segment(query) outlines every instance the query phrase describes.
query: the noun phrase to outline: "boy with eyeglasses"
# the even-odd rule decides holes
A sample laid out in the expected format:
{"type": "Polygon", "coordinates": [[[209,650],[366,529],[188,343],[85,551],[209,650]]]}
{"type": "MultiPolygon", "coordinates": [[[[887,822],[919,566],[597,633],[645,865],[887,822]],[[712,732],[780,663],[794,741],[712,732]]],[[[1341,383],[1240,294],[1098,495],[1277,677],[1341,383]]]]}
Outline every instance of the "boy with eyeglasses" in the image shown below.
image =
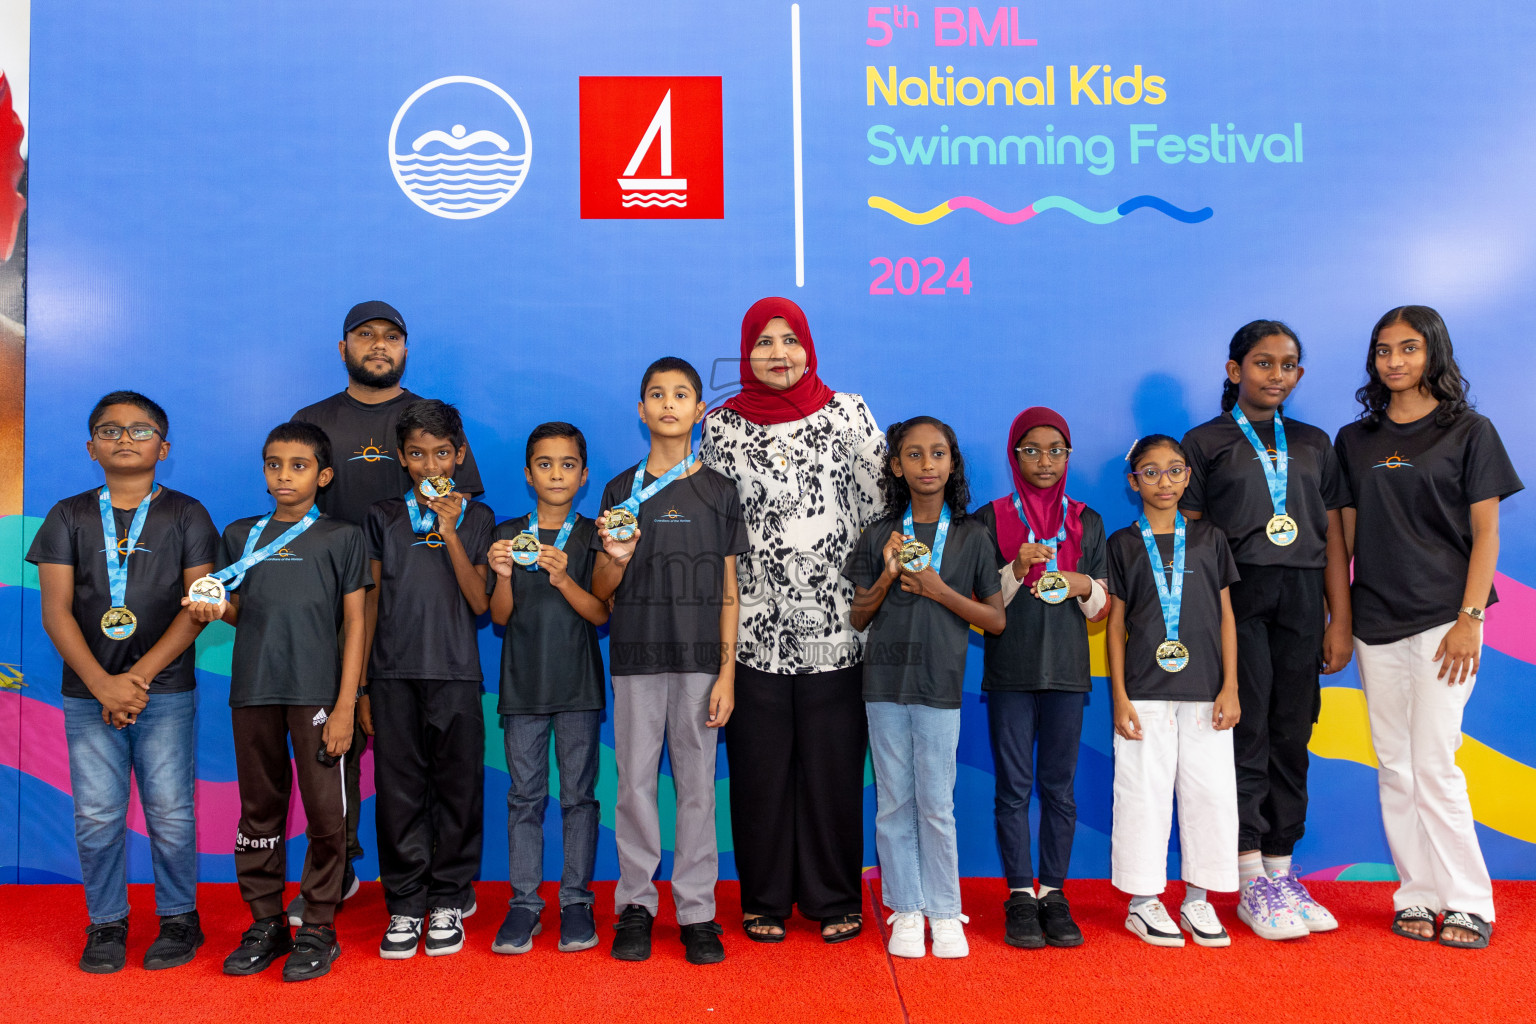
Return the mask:
{"type": "Polygon", "coordinates": [[[194,641],[203,627],[181,609],[189,584],[211,571],[220,539],[208,513],[197,500],[156,483],[156,464],[169,456],[168,420],[161,406],[135,391],[115,391],[103,397],[90,412],[87,454],[102,467],[105,485],[59,501],[49,512],[25,557],[38,567],[44,628],[64,661],[61,690],[75,811],[76,840],[90,923],[80,969],[92,973],[113,973],[125,966],[128,919],[126,838],[130,772],[137,780],[150,846],[160,931],[142,961],[150,971],[188,963],[204,940],[196,908],[197,849],[194,816],[194,641]]]}

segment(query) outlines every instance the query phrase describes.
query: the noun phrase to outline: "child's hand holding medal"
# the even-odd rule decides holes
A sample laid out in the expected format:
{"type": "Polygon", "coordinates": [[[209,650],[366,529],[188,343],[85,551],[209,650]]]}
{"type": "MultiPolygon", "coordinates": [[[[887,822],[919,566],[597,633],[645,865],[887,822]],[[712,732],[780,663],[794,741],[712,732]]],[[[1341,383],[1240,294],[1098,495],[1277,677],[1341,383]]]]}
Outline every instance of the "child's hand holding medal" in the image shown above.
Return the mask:
{"type": "Polygon", "coordinates": [[[505,578],[511,578],[515,566],[511,557],[512,543],[511,539],[502,539],[494,542],[488,551],[487,560],[490,569],[498,575],[505,578]]]}
{"type": "Polygon", "coordinates": [[[446,536],[455,532],[460,515],[468,500],[462,495],[451,490],[427,499],[426,505],[437,517],[436,529],[439,534],[446,536]]]}
{"type": "Polygon", "coordinates": [[[563,585],[569,578],[567,574],[568,558],[566,552],[552,545],[541,545],[539,549],[538,566],[548,574],[550,584],[557,587],[563,585]]]}
{"type": "Polygon", "coordinates": [[[627,564],[634,553],[641,533],[636,517],[624,507],[604,511],[598,518],[598,534],[605,552],[612,560],[621,565],[627,564]]]}

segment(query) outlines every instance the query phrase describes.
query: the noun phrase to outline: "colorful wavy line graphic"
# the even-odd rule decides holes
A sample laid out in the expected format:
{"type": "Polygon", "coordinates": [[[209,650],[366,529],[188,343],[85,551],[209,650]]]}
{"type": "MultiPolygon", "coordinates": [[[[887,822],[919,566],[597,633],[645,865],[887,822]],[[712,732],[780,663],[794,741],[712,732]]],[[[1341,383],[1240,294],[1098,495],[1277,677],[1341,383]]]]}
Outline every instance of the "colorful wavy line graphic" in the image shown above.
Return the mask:
{"type": "Polygon", "coordinates": [[[878,196],[868,197],[867,204],[870,208],[882,211],[908,224],[923,226],[933,223],[958,210],[969,209],[1003,225],[1017,225],[1049,210],[1063,210],[1091,224],[1100,225],[1112,223],[1139,209],[1152,209],[1182,223],[1191,224],[1203,222],[1214,215],[1210,206],[1193,211],[1184,210],[1159,197],[1142,194],[1127,200],[1108,210],[1094,211],[1071,199],[1060,196],[1046,196],[1010,214],[974,197],[958,196],[945,201],[924,212],[914,212],[889,199],[878,196]]]}

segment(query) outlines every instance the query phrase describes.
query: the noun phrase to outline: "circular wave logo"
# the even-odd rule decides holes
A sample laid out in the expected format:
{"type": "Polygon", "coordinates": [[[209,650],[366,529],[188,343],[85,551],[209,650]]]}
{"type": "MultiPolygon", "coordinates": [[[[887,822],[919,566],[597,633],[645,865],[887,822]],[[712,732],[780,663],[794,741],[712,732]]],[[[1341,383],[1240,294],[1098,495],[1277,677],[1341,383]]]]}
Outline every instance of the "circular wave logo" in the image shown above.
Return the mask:
{"type": "Polygon", "coordinates": [[[472,219],[494,212],[516,194],[527,174],[532,154],[532,138],[525,115],[509,94],[491,82],[468,76],[447,76],[428,83],[415,91],[397,111],[390,130],[387,153],[396,182],[414,204],[433,215],[449,219],[472,219]]]}

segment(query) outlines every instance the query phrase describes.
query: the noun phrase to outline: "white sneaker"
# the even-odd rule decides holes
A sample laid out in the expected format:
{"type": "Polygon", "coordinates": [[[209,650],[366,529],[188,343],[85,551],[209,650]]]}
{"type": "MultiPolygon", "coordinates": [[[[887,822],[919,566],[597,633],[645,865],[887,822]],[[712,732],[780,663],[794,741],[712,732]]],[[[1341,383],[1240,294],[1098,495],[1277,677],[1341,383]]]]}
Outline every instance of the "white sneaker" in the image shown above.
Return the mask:
{"type": "Polygon", "coordinates": [[[423,929],[423,918],[404,915],[392,915],[386,932],[380,945],[380,957],[386,959],[407,959],[415,956],[423,929]]]}
{"type": "Polygon", "coordinates": [[[1181,947],[1185,945],[1185,940],[1160,900],[1155,899],[1131,909],[1125,923],[1126,928],[1149,944],[1167,947],[1181,947]]]}
{"type": "Polygon", "coordinates": [[[1230,936],[1222,925],[1212,905],[1206,900],[1192,900],[1182,903],[1180,925],[1183,930],[1188,931],[1196,944],[1207,947],[1228,947],[1231,942],[1230,936]]]}
{"type": "Polygon", "coordinates": [[[1273,872],[1270,877],[1271,886],[1278,891],[1306,926],[1309,932],[1326,932],[1338,929],[1338,922],[1332,913],[1315,900],[1308,890],[1296,875],[1294,869],[1290,872],[1273,872]]]}
{"type": "Polygon", "coordinates": [[[465,936],[462,911],[457,908],[432,908],[429,912],[429,920],[426,932],[425,950],[428,956],[448,955],[458,952],[463,946],[465,936]]]}
{"type": "Polygon", "coordinates": [[[887,919],[887,924],[891,926],[891,934],[888,944],[888,950],[891,955],[909,958],[921,958],[925,956],[924,931],[924,915],[920,912],[894,912],[887,919]]]}
{"type": "Polygon", "coordinates": [[[963,926],[970,921],[964,914],[953,918],[934,919],[929,922],[932,933],[932,952],[936,958],[960,958],[968,956],[968,945],[963,926]]]}
{"type": "Polygon", "coordinates": [[[1311,932],[1293,906],[1287,901],[1283,892],[1266,876],[1261,875],[1251,879],[1241,887],[1237,916],[1252,929],[1256,935],[1269,940],[1284,940],[1305,937],[1311,932]]]}

